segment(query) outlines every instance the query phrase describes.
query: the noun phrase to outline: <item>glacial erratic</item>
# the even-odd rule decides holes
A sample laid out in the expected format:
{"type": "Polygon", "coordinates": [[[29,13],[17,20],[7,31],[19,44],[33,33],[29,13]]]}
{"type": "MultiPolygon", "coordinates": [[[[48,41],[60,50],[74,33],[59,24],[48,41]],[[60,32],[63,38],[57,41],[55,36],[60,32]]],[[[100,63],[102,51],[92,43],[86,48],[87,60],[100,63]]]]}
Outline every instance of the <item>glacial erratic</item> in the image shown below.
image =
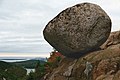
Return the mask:
{"type": "Polygon", "coordinates": [[[87,53],[94,50],[98,49],[107,39],[108,38],[111,31],[111,20],[110,18],[104,10],[99,6],[95,4],[89,3],[82,3],[74,6],[70,7],[66,9],[61,12],[47,24],[43,32],[45,40],[58,51],[64,55],[65,56],[73,58],[78,58],[86,53],[87,53]]]}

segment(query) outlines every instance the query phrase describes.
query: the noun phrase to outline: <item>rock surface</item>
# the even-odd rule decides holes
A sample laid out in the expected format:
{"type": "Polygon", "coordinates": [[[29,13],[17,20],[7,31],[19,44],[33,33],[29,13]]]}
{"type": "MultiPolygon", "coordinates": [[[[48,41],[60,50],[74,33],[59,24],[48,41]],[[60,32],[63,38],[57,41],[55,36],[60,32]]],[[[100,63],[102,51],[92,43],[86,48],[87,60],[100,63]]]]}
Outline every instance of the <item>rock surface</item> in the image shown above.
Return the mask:
{"type": "Polygon", "coordinates": [[[110,36],[104,45],[108,45],[108,41],[111,42],[112,42],[112,44],[106,47],[102,50],[92,52],[89,54],[82,57],[78,59],[64,58],[60,63],[58,67],[54,69],[51,73],[47,74],[46,78],[43,80],[120,80],[120,44],[119,40],[120,40],[118,36],[120,36],[120,31],[116,31],[118,32],[112,32],[110,36]],[[86,66],[86,62],[87,62],[91,63],[92,67],[90,72],[89,72],[87,76],[84,72],[85,71],[87,67],[86,66]],[[113,37],[114,35],[114,39],[113,37]]]}
{"type": "Polygon", "coordinates": [[[119,43],[120,43],[120,31],[115,31],[117,32],[112,32],[107,40],[101,47],[103,49],[104,49],[111,45],[115,45],[119,43]]]}
{"type": "Polygon", "coordinates": [[[101,7],[95,4],[89,3],[81,3],[83,4],[78,4],[74,6],[68,8],[64,10],[60,13],[53,19],[47,24],[43,32],[44,36],[44,37],[48,42],[49,43],[57,50],[64,55],[68,57],[77,58],[78,58],[82,55],[90,51],[94,51],[94,50],[99,48],[107,39],[110,33],[111,29],[111,21],[109,17],[101,7]]]}

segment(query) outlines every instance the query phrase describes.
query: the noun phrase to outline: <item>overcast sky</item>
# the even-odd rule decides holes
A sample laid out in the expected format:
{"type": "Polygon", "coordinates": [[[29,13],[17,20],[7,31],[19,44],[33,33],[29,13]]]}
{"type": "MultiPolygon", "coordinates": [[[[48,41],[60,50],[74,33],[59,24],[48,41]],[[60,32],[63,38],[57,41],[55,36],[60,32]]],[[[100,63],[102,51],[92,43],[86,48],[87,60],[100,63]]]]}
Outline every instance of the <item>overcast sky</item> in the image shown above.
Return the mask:
{"type": "Polygon", "coordinates": [[[32,54],[36,53],[40,55],[49,55],[49,51],[50,53],[52,51],[52,47],[44,40],[43,35],[43,30],[46,24],[60,12],[68,7],[72,6],[79,3],[86,2],[92,2],[97,4],[101,6],[107,13],[111,18],[112,20],[112,31],[120,30],[120,1],[118,0],[0,0],[0,52],[2,56],[4,56],[3,53],[7,55],[9,54],[7,53],[22,54],[28,53],[32,54]]]}

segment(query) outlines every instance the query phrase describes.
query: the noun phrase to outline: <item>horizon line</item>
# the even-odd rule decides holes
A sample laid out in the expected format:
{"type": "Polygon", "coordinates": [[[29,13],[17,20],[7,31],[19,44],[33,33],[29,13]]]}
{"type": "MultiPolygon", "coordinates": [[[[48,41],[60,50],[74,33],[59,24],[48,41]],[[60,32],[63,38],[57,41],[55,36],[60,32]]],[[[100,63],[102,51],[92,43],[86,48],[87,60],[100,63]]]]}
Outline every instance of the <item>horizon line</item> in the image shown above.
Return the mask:
{"type": "Polygon", "coordinates": [[[44,54],[34,53],[23,53],[25,54],[21,53],[16,53],[18,54],[14,53],[0,53],[0,57],[50,57],[49,52],[48,54],[44,54]]]}

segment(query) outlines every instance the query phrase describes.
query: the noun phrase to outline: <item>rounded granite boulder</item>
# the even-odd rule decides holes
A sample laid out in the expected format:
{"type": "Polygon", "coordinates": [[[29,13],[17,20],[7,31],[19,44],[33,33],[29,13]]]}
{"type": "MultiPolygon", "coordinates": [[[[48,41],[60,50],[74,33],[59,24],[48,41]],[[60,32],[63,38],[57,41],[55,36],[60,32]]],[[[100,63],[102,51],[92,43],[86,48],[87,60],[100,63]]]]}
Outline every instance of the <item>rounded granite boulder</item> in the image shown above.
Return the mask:
{"type": "Polygon", "coordinates": [[[61,12],[47,24],[43,32],[44,37],[47,42],[57,50],[65,56],[73,58],[78,58],[83,55],[91,51],[93,51],[99,48],[107,39],[108,38],[111,31],[111,20],[110,18],[104,10],[99,6],[95,4],[89,3],[82,3],[74,6],[70,7],[66,9],[61,12]]]}

